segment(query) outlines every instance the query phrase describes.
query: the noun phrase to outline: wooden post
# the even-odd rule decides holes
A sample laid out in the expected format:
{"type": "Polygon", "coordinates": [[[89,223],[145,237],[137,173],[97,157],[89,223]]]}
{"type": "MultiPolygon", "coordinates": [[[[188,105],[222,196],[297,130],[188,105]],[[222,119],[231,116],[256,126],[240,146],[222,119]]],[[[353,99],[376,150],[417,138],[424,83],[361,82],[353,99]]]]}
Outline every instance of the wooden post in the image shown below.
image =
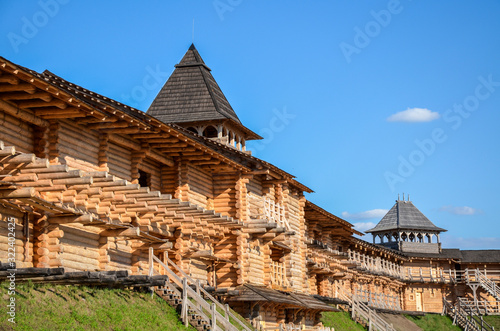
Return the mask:
{"type": "Polygon", "coordinates": [[[228,321],[229,321],[229,317],[230,309],[228,304],[225,304],[225,314],[226,314],[225,316],[227,320],[228,321]]]}
{"type": "Polygon", "coordinates": [[[153,276],[154,272],[153,259],[153,247],[150,247],[149,250],[149,276],[153,276]]]}
{"type": "Polygon", "coordinates": [[[182,281],[183,285],[182,300],[181,317],[183,320],[186,327],[188,326],[189,320],[188,322],[187,306],[187,302],[188,298],[187,293],[187,279],[184,277],[182,281]]]}
{"type": "Polygon", "coordinates": [[[216,330],[216,307],[215,303],[212,303],[211,306],[211,310],[212,318],[211,320],[212,330],[216,330]]]}

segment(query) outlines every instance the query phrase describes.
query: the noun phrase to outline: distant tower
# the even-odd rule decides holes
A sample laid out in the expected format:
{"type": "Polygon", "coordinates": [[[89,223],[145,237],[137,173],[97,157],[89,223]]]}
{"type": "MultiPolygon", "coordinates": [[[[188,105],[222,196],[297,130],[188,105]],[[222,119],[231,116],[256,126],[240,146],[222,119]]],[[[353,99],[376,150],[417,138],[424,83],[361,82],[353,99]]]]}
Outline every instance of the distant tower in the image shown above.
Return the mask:
{"type": "Polygon", "coordinates": [[[417,209],[409,199],[405,202],[403,194],[403,200],[399,200],[399,196],[395,204],[376,226],[365,232],[373,234],[373,243],[379,244],[389,248],[395,249],[403,252],[420,253],[441,253],[440,233],[447,231],[434,225],[430,220],[417,209]],[[376,242],[378,237],[380,242],[376,242]]]}
{"type": "Polygon", "coordinates": [[[244,126],[227,100],[211,73],[211,69],[205,64],[194,45],[192,44],[178,65],[175,65],[175,69],[150,106],[147,113],[166,123],[174,123],[200,135],[217,141],[246,153],[246,141],[250,140],[263,139],[259,135],[244,126]]]}

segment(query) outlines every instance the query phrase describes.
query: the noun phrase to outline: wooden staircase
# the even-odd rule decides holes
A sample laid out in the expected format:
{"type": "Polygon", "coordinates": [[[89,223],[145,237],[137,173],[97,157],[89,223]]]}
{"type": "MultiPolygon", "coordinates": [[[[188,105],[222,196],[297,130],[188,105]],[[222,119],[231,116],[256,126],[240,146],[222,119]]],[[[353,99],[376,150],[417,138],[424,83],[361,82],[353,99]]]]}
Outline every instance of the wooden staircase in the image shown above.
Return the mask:
{"type": "Polygon", "coordinates": [[[459,326],[466,331],[493,331],[496,329],[483,320],[482,316],[478,315],[473,308],[463,304],[463,301],[459,300],[455,306],[454,306],[443,298],[443,311],[442,315],[446,315],[450,316],[453,320],[453,324],[459,326]]]}
{"type": "Polygon", "coordinates": [[[190,324],[199,331],[236,331],[240,330],[251,331],[253,330],[245,324],[235,315],[230,310],[228,304],[224,305],[203,289],[199,281],[195,281],[173,262],[167,257],[165,257],[166,264],[153,255],[153,248],[150,248],[149,255],[149,273],[151,277],[155,272],[155,266],[165,274],[168,278],[164,286],[156,288],[155,292],[177,310],[180,314],[181,319],[186,326],[190,324]],[[231,323],[231,321],[239,326],[237,327],[231,323]]]}
{"type": "Polygon", "coordinates": [[[337,287],[338,297],[343,300],[348,302],[350,306],[351,310],[351,318],[355,321],[362,324],[366,325],[369,331],[396,331],[393,326],[387,322],[373,309],[366,304],[356,295],[352,295],[343,291],[341,287],[337,287]]]}
{"type": "Polygon", "coordinates": [[[500,301],[500,288],[495,282],[491,280],[484,274],[478,269],[466,269],[465,274],[466,282],[468,286],[474,289],[475,286],[479,286],[492,296],[498,301],[500,301]]]}

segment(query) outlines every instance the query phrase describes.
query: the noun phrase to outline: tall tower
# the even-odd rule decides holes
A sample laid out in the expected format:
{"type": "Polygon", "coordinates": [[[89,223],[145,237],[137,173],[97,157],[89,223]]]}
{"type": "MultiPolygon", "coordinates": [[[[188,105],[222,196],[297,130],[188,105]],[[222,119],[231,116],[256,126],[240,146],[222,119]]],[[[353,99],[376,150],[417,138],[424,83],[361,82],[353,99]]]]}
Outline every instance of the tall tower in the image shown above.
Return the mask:
{"type": "Polygon", "coordinates": [[[424,214],[417,209],[409,199],[405,202],[403,194],[403,200],[399,200],[399,196],[395,204],[375,227],[367,231],[373,235],[373,243],[404,252],[421,253],[441,253],[440,233],[447,231],[434,225],[424,214]]]}
{"type": "Polygon", "coordinates": [[[212,139],[246,153],[246,141],[250,140],[263,139],[259,135],[244,126],[227,100],[211,73],[211,69],[206,65],[193,44],[192,44],[178,65],[175,65],[175,69],[150,106],[147,113],[166,123],[174,123],[202,136],[212,139]]]}

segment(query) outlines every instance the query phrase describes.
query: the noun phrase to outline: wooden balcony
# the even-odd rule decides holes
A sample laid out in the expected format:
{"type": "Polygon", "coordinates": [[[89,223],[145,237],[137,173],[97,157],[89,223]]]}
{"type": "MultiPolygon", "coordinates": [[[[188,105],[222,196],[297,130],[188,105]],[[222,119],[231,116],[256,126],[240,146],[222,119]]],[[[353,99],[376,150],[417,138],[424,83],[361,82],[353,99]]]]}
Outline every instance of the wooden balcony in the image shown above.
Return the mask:
{"type": "Polygon", "coordinates": [[[273,223],[277,224],[277,227],[285,229],[286,232],[291,230],[289,222],[286,216],[285,209],[284,205],[281,204],[274,201],[268,197],[263,197],[252,194],[247,194],[247,198],[252,204],[256,205],[261,213],[251,215],[252,218],[265,219],[269,223],[273,224],[273,223]]]}
{"type": "Polygon", "coordinates": [[[342,262],[343,264],[351,268],[355,268],[360,271],[382,276],[386,276],[401,279],[405,278],[402,271],[403,267],[400,265],[378,257],[374,257],[359,253],[355,251],[349,250],[348,253],[348,259],[342,262]]]}
{"type": "Polygon", "coordinates": [[[286,273],[286,269],[285,264],[284,262],[272,261],[271,264],[271,287],[274,289],[285,289],[291,286],[287,278],[286,273]]]}

